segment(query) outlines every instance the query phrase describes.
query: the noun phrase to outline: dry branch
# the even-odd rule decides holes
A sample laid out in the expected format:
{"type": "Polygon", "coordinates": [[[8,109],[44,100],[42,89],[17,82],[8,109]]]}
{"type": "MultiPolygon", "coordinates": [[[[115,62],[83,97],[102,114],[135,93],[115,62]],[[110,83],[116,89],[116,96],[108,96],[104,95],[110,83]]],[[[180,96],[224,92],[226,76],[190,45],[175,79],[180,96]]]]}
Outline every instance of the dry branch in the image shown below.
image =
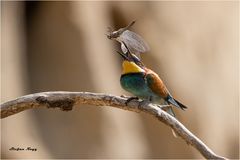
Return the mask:
{"type": "Polygon", "coordinates": [[[182,138],[186,141],[186,143],[191,145],[199,151],[205,158],[210,159],[227,159],[217,155],[198,138],[194,135],[182,124],[176,119],[155,105],[151,104],[147,104],[141,105],[140,100],[134,100],[130,102],[126,105],[126,102],[129,97],[125,97],[115,96],[107,94],[92,93],[86,92],[66,92],[58,91],[56,92],[45,92],[27,95],[5,103],[1,104],[1,118],[5,118],[11,115],[16,114],[27,109],[44,107],[51,108],[59,108],[62,110],[67,111],[72,110],[73,106],[82,104],[86,104],[98,106],[110,106],[126,110],[137,112],[145,112],[153,116],[162,122],[169,126],[182,138]]]}

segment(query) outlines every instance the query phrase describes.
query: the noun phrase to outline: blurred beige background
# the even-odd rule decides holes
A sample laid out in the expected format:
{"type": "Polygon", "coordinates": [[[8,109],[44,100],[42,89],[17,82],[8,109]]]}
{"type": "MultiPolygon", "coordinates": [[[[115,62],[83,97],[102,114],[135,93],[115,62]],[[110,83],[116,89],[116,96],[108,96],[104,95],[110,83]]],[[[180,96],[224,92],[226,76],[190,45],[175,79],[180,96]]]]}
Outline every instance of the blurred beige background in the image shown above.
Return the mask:
{"type": "MultiPolygon", "coordinates": [[[[105,35],[108,25],[117,29],[126,25],[136,18],[137,22],[132,29],[143,37],[152,49],[149,53],[142,55],[144,63],[160,75],[174,96],[190,108],[186,111],[177,111],[177,116],[180,121],[218,154],[231,158],[239,159],[239,103],[238,98],[239,68],[239,2],[143,2],[112,2],[2,2],[1,59],[1,103],[23,95],[38,92],[54,90],[104,92],[118,95],[128,94],[121,89],[119,82],[121,71],[121,58],[114,52],[120,45],[107,39],[105,35]]],[[[1,120],[1,158],[135,158],[203,158],[199,153],[180,138],[173,138],[170,128],[143,113],[139,114],[108,107],[82,106],[76,106],[72,112],[66,112],[50,109],[38,109],[26,111],[1,120]],[[8,150],[12,147],[28,147],[37,148],[37,152],[24,151],[18,152],[8,150]]]]}

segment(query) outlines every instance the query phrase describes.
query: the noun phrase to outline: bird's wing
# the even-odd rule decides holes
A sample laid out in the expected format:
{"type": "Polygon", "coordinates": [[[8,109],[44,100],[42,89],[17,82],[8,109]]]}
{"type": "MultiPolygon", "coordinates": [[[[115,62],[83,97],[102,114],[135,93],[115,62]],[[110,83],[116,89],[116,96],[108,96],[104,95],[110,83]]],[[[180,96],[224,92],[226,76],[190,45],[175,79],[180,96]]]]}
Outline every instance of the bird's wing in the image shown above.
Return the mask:
{"type": "Polygon", "coordinates": [[[156,94],[165,99],[166,98],[168,97],[169,93],[166,87],[163,82],[157,74],[150,70],[148,70],[146,74],[146,77],[147,83],[151,90],[156,94]]]}
{"type": "Polygon", "coordinates": [[[144,53],[148,51],[149,51],[149,47],[147,43],[146,43],[142,37],[137,34],[131,31],[127,30],[123,32],[118,39],[119,39],[120,42],[124,42],[127,46],[131,52],[131,53],[135,54],[136,53],[144,53]]]}
{"type": "Polygon", "coordinates": [[[187,108],[186,106],[182,104],[171,96],[171,95],[167,89],[163,82],[160,78],[156,73],[149,69],[148,69],[146,74],[146,78],[149,88],[156,94],[163,98],[169,103],[179,108],[183,109],[183,110],[187,108]]]}

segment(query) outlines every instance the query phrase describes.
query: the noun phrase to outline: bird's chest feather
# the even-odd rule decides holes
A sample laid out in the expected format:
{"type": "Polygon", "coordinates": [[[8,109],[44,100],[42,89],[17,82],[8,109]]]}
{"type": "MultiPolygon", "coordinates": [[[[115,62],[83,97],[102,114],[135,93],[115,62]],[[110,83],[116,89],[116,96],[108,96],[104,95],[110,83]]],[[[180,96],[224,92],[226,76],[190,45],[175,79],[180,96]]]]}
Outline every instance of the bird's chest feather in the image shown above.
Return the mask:
{"type": "Polygon", "coordinates": [[[147,97],[154,93],[149,89],[149,88],[146,81],[144,73],[130,73],[122,75],[120,80],[122,88],[131,93],[137,96],[142,97],[147,97]]]}

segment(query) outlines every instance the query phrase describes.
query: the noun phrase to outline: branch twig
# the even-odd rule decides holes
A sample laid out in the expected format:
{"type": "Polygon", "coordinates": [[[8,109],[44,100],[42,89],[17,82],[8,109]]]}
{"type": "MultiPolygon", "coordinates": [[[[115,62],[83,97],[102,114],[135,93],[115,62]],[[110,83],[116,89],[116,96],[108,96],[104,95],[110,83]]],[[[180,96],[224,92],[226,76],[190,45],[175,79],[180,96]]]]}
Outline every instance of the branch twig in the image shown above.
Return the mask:
{"type": "Polygon", "coordinates": [[[1,104],[1,118],[5,118],[9,116],[13,115],[25,110],[33,108],[45,107],[50,108],[59,108],[62,110],[67,111],[72,110],[74,105],[82,104],[86,104],[98,106],[110,106],[126,110],[137,112],[145,112],[155,117],[160,121],[171,127],[182,139],[186,141],[186,143],[191,145],[199,151],[205,158],[210,159],[226,159],[225,157],[221,157],[216,154],[209,148],[198,138],[189,131],[186,127],[173,117],[155,105],[149,104],[141,105],[140,100],[134,100],[128,103],[128,105],[124,104],[129,97],[125,97],[115,96],[107,94],[94,93],[84,92],[66,92],[58,91],[56,92],[45,92],[27,95],[5,103],[1,104]]]}

